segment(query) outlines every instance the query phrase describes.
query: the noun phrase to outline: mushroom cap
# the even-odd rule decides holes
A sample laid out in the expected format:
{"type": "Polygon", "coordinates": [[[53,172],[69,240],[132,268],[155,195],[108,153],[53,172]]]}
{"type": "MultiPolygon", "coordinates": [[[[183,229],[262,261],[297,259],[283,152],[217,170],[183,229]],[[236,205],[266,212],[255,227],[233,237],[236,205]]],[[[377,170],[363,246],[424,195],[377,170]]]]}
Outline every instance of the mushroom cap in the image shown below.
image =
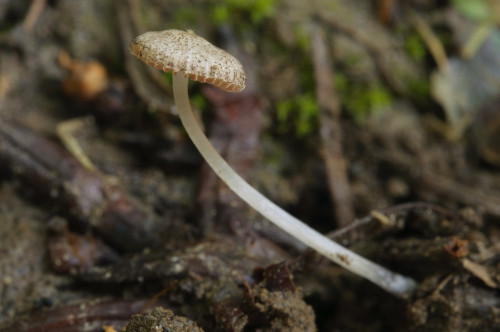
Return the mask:
{"type": "Polygon", "coordinates": [[[150,32],[144,33],[133,40],[130,45],[130,52],[147,64],[164,72],[183,73],[193,80],[209,83],[228,92],[237,92],[242,91],[245,87],[246,76],[240,62],[231,55],[223,50],[216,47],[190,30],[184,31],[172,29],[170,30],[150,32]]]}

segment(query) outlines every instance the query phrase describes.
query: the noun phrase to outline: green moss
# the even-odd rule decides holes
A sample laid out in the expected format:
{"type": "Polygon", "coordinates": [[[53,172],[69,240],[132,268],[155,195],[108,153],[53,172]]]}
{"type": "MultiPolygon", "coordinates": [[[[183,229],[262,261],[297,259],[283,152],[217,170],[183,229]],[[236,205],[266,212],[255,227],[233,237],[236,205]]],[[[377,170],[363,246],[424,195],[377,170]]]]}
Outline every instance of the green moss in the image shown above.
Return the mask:
{"type": "Polygon", "coordinates": [[[297,90],[299,93],[288,99],[276,102],[276,114],[279,130],[281,133],[289,132],[293,133],[297,138],[303,138],[312,133],[317,129],[318,113],[318,107],[315,96],[315,79],[312,64],[307,56],[303,56],[304,53],[296,49],[293,53],[298,54],[296,61],[298,79],[297,90]]]}
{"type": "Polygon", "coordinates": [[[200,94],[192,94],[194,95],[190,96],[190,101],[194,109],[195,108],[201,110],[205,110],[207,106],[207,102],[205,98],[200,94]]]}
{"type": "Polygon", "coordinates": [[[410,57],[418,62],[420,62],[424,59],[427,54],[427,50],[425,45],[421,38],[416,34],[411,34],[405,38],[405,49],[407,53],[410,57]]]}
{"type": "Polygon", "coordinates": [[[385,88],[381,86],[375,85],[376,86],[371,86],[365,89],[353,89],[351,98],[350,98],[345,101],[346,109],[348,112],[355,120],[360,121],[367,115],[372,112],[379,110],[384,107],[389,105],[392,101],[392,97],[389,91],[385,88]]]}
{"type": "Polygon", "coordinates": [[[212,22],[217,25],[221,25],[228,22],[230,14],[229,9],[227,5],[218,5],[216,6],[215,6],[210,15],[211,19],[212,22]]]}
{"type": "Polygon", "coordinates": [[[351,55],[346,55],[343,60],[344,65],[348,67],[355,67],[362,63],[365,57],[359,54],[349,54],[351,55]]]}
{"type": "Polygon", "coordinates": [[[409,85],[411,94],[417,101],[424,102],[424,101],[429,99],[430,97],[430,92],[431,88],[430,83],[428,80],[421,79],[423,80],[415,80],[411,81],[409,85]]]}
{"type": "Polygon", "coordinates": [[[251,18],[253,23],[258,23],[264,19],[273,15],[275,11],[276,5],[275,0],[256,0],[252,1],[244,0],[240,0],[240,2],[253,4],[249,9],[251,18]]]}
{"type": "Polygon", "coordinates": [[[297,25],[294,30],[295,40],[298,46],[302,51],[307,52],[309,51],[311,47],[310,34],[307,33],[303,25],[297,25]]]}
{"type": "Polygon", "coordinates": [[[172,72],[166,73],[163,72],[162,74],[162,78],[165,83],[168,87],[172,87],[172,72]]]}
{"type": "Polygon", "coordinates": [[[335,73],[333,77],[333,82],[334,86],[339,93],[341,94],[345,94],[348,90],[349,86],[348,85],[348,81],[345,75],[339,72],[337,73],[335,73]]]}
{"type": "MultiPolygon", "coordinates": [[[[393,97],[389,89],[379,84],[374,84],[367,86],[363,86],[349,83],[345,76],[341,74],[334,75],[334,83],[340,99],[342,106],[349,116],[357,121],[362,121],[366,115],[388,106],[393,102],[393,97]]],[[[290,99],[278,102],[276,107],[278,124],[280,132],[293,132],[297,138],[302,138],[314,132],[317,128],[319,111],[313,91],[290,99]]]]}
{"type": "Polygon", "coordinates": [[[249,17],[252,24],[256,24],[261,23],[264,19],[273,15],[276,7],[276,0],[227,0],[213,7],[212,11],[210,13],[210,17],[213,23],[218,25],[226,23],[231,20],[239,22],[243,22],[241,17],[245,16],[249,17]]]}
{"type": "Polygon", "coordinates": [[[379,110],[391,104],[393,99],[391,92],[383,86],[378,84],[372,84],[368,86],[365,86],[357,84],[351,84],[343,74],[338,73],[334,77],[334,85],[338,93],[343,107],[349,116],[358,121],[362,121],[365,116],[371,112],[379,110]]]}
{"type": "Polygon", "coordinates": [[[286,132],[293,131],[297,138],[301,138],[309,134],[317,127],[318,109],[314,95],[311,93],[306,93],[308,94],[298,96],[292,99],[281,101],[277,103],[277,118],[279,126],[281,132],[286,132]]]}
{"type": "Polygon", "coordinates": [[[186,6],[185,8],[180,8],[176,10],[172,22],[168,24],[168,26],[177,27],[177,28],[182,27],[187,28],[191,26],[196,26],[196,23],[200,21],[200,11],[194,7],[190,6],[186,6]]]}

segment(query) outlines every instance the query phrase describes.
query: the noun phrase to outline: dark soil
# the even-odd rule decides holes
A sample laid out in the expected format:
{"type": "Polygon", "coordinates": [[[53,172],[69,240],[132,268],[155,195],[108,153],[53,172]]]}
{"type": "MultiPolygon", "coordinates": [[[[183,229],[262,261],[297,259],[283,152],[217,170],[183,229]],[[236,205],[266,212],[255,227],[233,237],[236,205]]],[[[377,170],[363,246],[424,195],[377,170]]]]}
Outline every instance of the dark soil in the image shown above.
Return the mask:
{"type": "Polygon", "coordinates": [[[323,0],[228,1],[215,4],[210,1],[95,0],[79,1],[0,1],[0,327],[1,331],[115,331],[125,327],[125,331],[151,331],[158,325],[165,331],[491,331],[500,330],[500,109],[499,13],[495,2],[482,1],[490,16],[475,16],[457,1],[371,1],[323,0]],[[247,208],[206,166],[181,127],[172,99],[170,77],[150,69],[128,52],[128,43],[141,32],[168,29],[190,29],[241,59],[249,78],[245,92],[229,95],[200,84],[190,86],[192,104],[217,149],[239,173],[273,201],[346,247],[418,282],[417,291],[401,299],[327,261],[247,208]],[[63,145],[58,134],[62,129],[77,141],[92,164],[85,166],[63,145]],[[474,34],[482,26],[492,27],[484,40],[474,34]],[[478,48],[466,50],[472,37],[479,38],[478,48]]]}

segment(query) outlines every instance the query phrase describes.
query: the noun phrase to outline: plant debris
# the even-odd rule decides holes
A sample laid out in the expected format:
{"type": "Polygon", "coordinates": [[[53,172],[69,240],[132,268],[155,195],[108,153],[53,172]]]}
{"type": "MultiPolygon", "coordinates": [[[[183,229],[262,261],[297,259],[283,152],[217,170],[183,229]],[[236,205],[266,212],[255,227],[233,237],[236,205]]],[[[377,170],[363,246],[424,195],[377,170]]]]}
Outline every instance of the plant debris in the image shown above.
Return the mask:
{"type": "Polygon", "coordinates": [[[499,45],[498,8],[494,1],[436,1],[292,0],[211,2],[207,1],[96,0],[80,1],[0,1],[0,267],[0,331],[118,331],[123,328],[162,326],[165,330],[248,331],[491,331],[500,325],[500,172],[498,92],[499,45]],[[417,290],[405,299],[397,298],[327,261],[263,220],[239,201],[207,171],[179,123],[171,96],[171,77],[142,65],[128,53],[129,42],[142,32],[168,29],[190,30],[239,57],[249,78],[246,94],[225,94],[195,84],[189,87],[193,107],[212,142],[248,181],[296,217],[309,221],[310,226],[365,257],[417,281],[417,290]],[[94,167],[85,167],[66,149],[57,134],[62,122],[83,120],[71,136],[94,167]]]}

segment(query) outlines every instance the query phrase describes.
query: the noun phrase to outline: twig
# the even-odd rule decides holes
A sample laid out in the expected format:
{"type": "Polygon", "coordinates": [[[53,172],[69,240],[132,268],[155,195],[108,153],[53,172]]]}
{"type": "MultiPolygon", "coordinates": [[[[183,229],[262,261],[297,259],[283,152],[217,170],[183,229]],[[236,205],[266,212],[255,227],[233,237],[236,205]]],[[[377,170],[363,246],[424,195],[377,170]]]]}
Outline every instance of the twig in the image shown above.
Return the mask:
{"type": "MultiPolygon", "coordinates": [[[[140,312],[147,302],[147,300],[135,300],[131,301],[119,301],[95,303],[97,301],[91,301],[68,306],[43,312],[36,313],[28,318],[20,320],[9,326],[0,326],[3,332],[26,331],[30,332],[41,331],[102,331],[102,325],[112,325],[117,328],[120,328],[126,324],[132,315],[140,312]]],[[[161,299],[159,305],[168,306],[170,303],[161,299]]]]}
{"type": "Polygon", "coordinates": [[[153,306],[155,306],[161,297],[162,297],[173,289],[178,286],[179,282],[178,280],[174,280],[171,284],[167,286],[159,292],[154,295],[143,307],[140,312],[140,314],[144,314],[151,310],[153,306]]]}
{"type": "Polygon", "coordinates": [[[0,101],[4,99],[7,95],[11,87],[10,85],[11,85],[9,78],[6,74],[2,74],[1,76],[0,74],[0,101]]]}
{"type": "Polygon", "coordinates": [[[415,27],[417,31],[427,46],[439,69],[442,70],[446,68],[448,62],[447,58],[446,53],[442,44],[425,20],[416,13],[411,13],[410,18],[412,23],[415,27]]]}
{"type": "MultiPolygon", "coordinates": [[[[379,226],[381,225],[380,220],[373,216],[373,212],[370,215],[357,219],[349,225],[326,235],[330,238],[345,245],[351,245],[359,241],[361,241],[371,236],[375,235],[372,225],[375,220],[379,226]]],[[[408,202],[376,211],[378,215],[391,216],[397,215],[398,216],[412,211],[425,210],[429,210],[436,214],[443,216],[452,220],[456,218],[456,215],[449,210],[445,208],[435,204],[424,202],[408,202]]]]}
{"type": "Polygon", "coordinates": [[[324,35],[319,27],[313,26],[311,30],[312,48],[312,57],[314,69],[316,86],[316,96],[319,108],[319,120],[321,143],[327,177],[335,216],[339,227],[346,226],[354,220],[354,213],[350,190],[346,172],[346,162],[343,156],[341,141],[342,131],[339,124],[340,120],[340,105],[333,86],[333,74],[324,35]]]}
{"type": "Polygon", "coordinates": [[[49,201],[53,207],[59,207],[60,212],[69,217],[70,221],[75,228],[91,228],[96,230],[105,238],[107,242],[120,249],[129,250],[139,249],[159,241],[159,234],[165,222],[157,218],[150,207],[145,206],[131,197],[117,184],[97,171],[90,171],[86,169],[66,150],[34,132],[11,120],[0,117],[0,166],[9,171],[24,183],[33,196],[49,201]]]}
{"type": "MultiPolygon", "coordinates": [[[[408,86],[408,80],[417,79],[419,75],[413,63],[412,67],[404,66],[405,74],[400,70],[395,70],[395,66],[400,66],[401,62],[395,61],[399,58],[405,58],[404,52],[398,50],[398,46],[394,43],[389,41],[385,33],[381,30],[366,34],[364,29],[359,29],[357,24],[353,24],[351,20],[345,18],[341,13],[322,10],[319,7],[316,11],[320,19],[333,28],[341,32],[361,45],[372,55],[383,78],[391,88],[397,93],[404,96],[412,96],[411,90],[408,86]],[[372,38],[374,34],[378,38],[372,38]]],[[[380,24],[377,28],[373,24],[368,27],[375,29],[380,29],[380,24]]]]}
{"type": "Polygon", "coordinates": [[[415,161],[408,157],[398,156],[394,154],[381,152],[374,152],[376,157],[392,164],[399,170],[404,172],[414,184],[417,191],[424,192],[432,192],[461,203],[484,208],[485,212],[494,216],[500,217],[500,197],[492,192],[486,193],[483,189],[470,187],[448,177],[443,176],[429,170],[422,169],[420,164],[415,165],[415,161]]]}
{"type": "Polygon", "coordinates": [[[462,48],[461,54],[464,59],[471,59],[476,53],[486,40],[494,31],[494,25],[487,23],[483,23],[476,28],[472,35],[466,43],[462,48]]]}
{"type": "MultiPolygon", "coordinates": [[[[165,81],[161,79],[161,74],[156,70],[151,70],[148,66],[143,66],[129,56],[125,56],[125,67],[130,77],[135,91],[148,105],[151,109],[161,111],[169,114],[173,114],[173,99],[165,92],[170,89],[165,89],[165,81]]],[[[136,11],[138,7],[136,0],[130,0],[123,2],[117,2],[117,9],[124,54],[129,54],[129,42],[137,35],[138,29],[136,22],[138,20],[136,11]]]]}
{"type": "Polygon", "coordinates": [[[46,0],[33,0],[30,7],[28,12],[22,24],[24,30],[28,32],[32,31],[33,28],[36,22],[43,11],[45,7],[46,3],[46,0]]]}
{"type": "Polygon", "coordinates": [[[75,136],[75,132],[85,127],[94,125],[94,118],[90,116],[85,117],[77,118],[64,121],[59,123],[56,128],[56,132],[65,146],[72,154],[87,170],[92,172],[96,170],[95,166],[84,151],[75,136]]]}
{"type": "Polygon", "coordinates": [[[484,208],[486,213],[499,217],[500,215],[500,197],[492,193],[485,192],[484,189],[471,187],[460,183],[448,177],[442,176],[438,174],[426,171],[422,171],[418,175],[417,172],[413,172],[413,177],[414,181],[418,186],[419,190],[431,191],[465,204],[484,208]]]}

